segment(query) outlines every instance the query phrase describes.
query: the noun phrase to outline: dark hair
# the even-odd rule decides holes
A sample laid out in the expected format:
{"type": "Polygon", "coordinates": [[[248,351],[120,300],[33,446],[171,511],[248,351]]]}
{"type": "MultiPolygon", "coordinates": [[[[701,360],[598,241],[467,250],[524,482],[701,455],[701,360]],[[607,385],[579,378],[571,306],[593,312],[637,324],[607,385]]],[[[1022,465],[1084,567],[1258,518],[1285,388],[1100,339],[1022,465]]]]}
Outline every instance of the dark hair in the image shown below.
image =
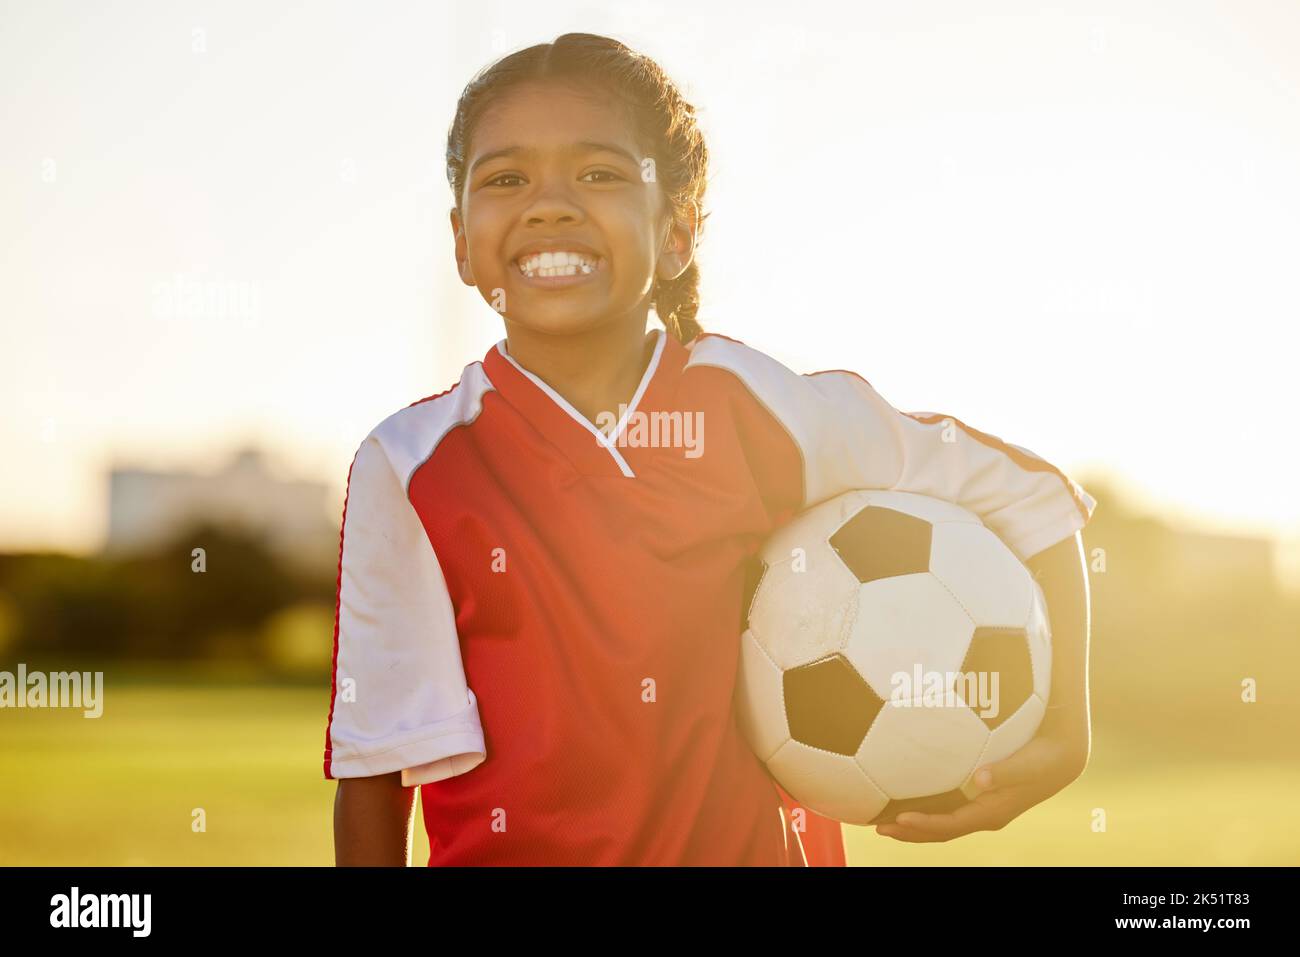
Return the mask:
{"type": "MultiPolygon", "coordinates": [[[[626,110],[641,146],[655,161],[655,175],[669,201],[675,221],[688,222],[690,213],[699,213],[699,227],[708,216],[701,210],[707,177],[707,149],[692,106],[658,64],[616,40],[588,33],[567,33],[551,43],[539,44],[511,54],[480,71],[462,91],[448,135],[446,154],[447,177],[459,209],[466,178],[467,151],[475,125],[494,98],[523,82],[541,80],[595,80],[600,91],[626,110]]],[[[703,331],[696,318],[699,307],[699,270],[695,259],[677,280],[655,279],[651,295],[652,306],[668,331],[684,344],[703,331]]]]}

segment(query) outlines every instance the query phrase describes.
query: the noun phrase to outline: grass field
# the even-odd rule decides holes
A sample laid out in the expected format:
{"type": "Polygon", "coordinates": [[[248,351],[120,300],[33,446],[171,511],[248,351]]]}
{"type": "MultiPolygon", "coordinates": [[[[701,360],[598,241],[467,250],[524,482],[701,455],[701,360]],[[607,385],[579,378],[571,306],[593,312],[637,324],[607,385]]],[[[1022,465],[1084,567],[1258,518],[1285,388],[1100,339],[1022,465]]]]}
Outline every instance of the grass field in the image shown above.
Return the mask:
{"type": "MultiPolygon", "coordinates": [[[[333,784],[323,779],[320,763],[328,694],[315,689],[159,674],[109,682],[102,718],[91,720],[72,710],[0,710],[0,865],[331,865],[333,784]],[[207,830],[195,832],[192,814],[202,808],[207,830]]],[[[1123,753],[1098,740],[1089,769],[1072,786],[1003,829],[939,844],[907,846],[864,829],[848,828],[849,863],[860,865],[1300,865],[1300,827],[1293,818],[1300,773],[1295,764],[1209,762],[1153,765],[1141,754],[1123,753]],[[1106,810],[1106,832],[1092,831],[1093,809],[1106,810]]],[[[414,864],[427,861],[427,839],[418,820],[414,864]]]]}

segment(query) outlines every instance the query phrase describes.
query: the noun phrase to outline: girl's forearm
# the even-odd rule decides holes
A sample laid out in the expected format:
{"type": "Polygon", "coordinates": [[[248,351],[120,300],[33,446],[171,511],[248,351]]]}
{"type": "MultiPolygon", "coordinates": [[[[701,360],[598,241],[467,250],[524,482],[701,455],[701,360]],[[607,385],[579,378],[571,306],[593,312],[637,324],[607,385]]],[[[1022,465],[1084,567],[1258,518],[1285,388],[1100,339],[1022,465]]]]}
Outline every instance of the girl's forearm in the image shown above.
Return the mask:
{"type": "Polygon", "coordinates": [[[1088,649],[1090,633],[1090,595],[1081,532],[1031,557],[1027,563],[1044,592],[1052,630],[1052,679],[1050,700],[1042,731],[1069,742],[1078,749],[1081,764],[1086,764],[1090,750],[1090,725],[1088,675],[1088,649]]]}
{"type": "Polygon", "coordinates": [[[372,777],[343,779],[338,780],[334,813],[336,866],[405,866],[409,865],[412,813],[416,789],[402,786],[400,772],[372,777]]]}

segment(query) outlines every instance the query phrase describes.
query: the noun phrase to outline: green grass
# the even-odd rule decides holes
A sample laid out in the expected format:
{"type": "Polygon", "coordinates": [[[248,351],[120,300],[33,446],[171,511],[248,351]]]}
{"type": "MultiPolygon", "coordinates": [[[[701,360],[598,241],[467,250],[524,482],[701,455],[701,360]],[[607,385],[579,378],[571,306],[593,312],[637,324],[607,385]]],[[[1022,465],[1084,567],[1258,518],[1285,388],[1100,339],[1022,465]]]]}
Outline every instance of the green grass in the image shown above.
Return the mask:
{"type": "Polygon", "coordinates": [[[323,780],[320,763],[327,697],[315,690],[299,688],[168,686],[109,687],[102,718],[86,720],[79,711],[0,711],[0,835],[0,864],[67,865],[129,865],[332,864],[331,838],[332,786],[323,780]],[[192,814],[199,807],[206,815],[206,831],[194,832],[192,814]]]}
{"type": "MultiPolygon", "coordinates": [[[[103,718],[91,720],[74,711],[50,710],[0,710],[0,865],[331,865],[333,783],[323,780],[320,763],[328,694],[316,687],[258,685],[243,679],[189,679],[166,673],[118,679],[110,672],[103,718]],[[206,831],[192,830],[193,810],[206,812],[206,831]]],[[[1076,783],[999,832],[978,834],[941,844],[911,845],[880,837],[871,829],[848,828],[849,863],[872,866],[904,864],[1111,865],[1294,865],[1300,862],[1300,829],[1289,813],[1300,790],[1300,769],[1292,762],[1234,764],[1226,761],[1153,766],[1138,756],[1096,746],[1090,767],[1076,783]],[[1093,808],[1106,810],[1106,832],[1092,831],[1093,808]]],[[[427,839],[418,820],[414,864],[427,860],[427,839]]]]}
{"type": "Polygon", "coordinates": [[[1300,769],[1293,764],[1245,763],[1174,764],[1149,767],[1122,764],[1095,750],[1088,769],[1071,785],[996,832],[980,832],[942,843],[908,844],[876,835],[873,829],[849,828],[846,841],[849,864],[880,865],[1294,866],[1300,862],[1300,826],[1294,820],[1295,795],[1300,792],[1300,769]],[[1093,831],[1093,812],[1097,807],[1105,811],[1105,831],[1093,831]]]}

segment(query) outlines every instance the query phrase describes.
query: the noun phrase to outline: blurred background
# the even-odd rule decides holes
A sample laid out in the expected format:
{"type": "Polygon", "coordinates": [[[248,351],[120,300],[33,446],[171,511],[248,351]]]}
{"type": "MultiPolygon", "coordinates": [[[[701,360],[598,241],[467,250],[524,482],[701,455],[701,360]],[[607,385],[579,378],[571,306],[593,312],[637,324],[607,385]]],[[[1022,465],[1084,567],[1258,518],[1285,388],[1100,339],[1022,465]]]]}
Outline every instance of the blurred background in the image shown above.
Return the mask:
{"type": "MultiPolygon", "coordinates": [[[[1057,463],[1100,502],[1084,539],[1093,568],[1093,761],[1078,782],[999,832],[915,847],[847,828],[850,864],[1300,864],[1300,827],[1289,813],[1300,785],[1300,698],[1285,681],[1300,672],[1300,515],[1295,328],[1300,318],[1300,6],[1289,2],[958,3],[749,3],[742,10],[689,3],[132,2],[0,2],[0,671],[104,671],[104,716],[59,709],[0,710],[0,864],[332,864],[332,785],[321,777],[342,499],[352,454],[370,429],[394,410],[447,388],[504,333],[498,316],[455,276],[442,154],[457,95],[473,73],[506,53],[575,30],[610,34],[660,61],[699,110],[713,157],[701,261],[704,327],[744,340],[800,371],[850,367],[900,409],[945,411],[1057,463]],[[193,549],[205,550],[206,572],[191,571],[193,549]]],[[[428,858],[419,820],[413,864],[428,858]]]]}

